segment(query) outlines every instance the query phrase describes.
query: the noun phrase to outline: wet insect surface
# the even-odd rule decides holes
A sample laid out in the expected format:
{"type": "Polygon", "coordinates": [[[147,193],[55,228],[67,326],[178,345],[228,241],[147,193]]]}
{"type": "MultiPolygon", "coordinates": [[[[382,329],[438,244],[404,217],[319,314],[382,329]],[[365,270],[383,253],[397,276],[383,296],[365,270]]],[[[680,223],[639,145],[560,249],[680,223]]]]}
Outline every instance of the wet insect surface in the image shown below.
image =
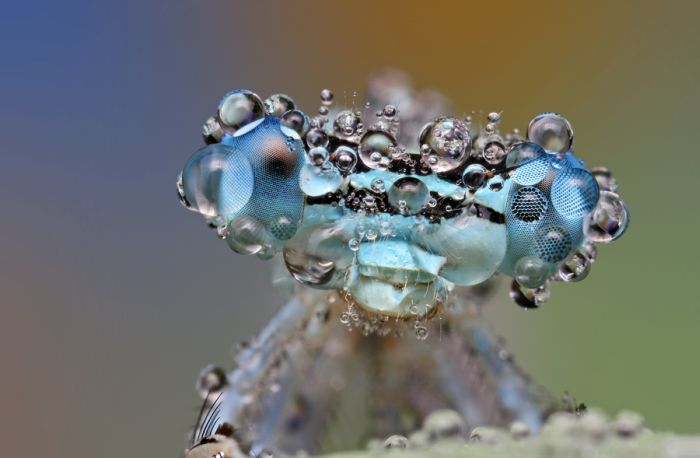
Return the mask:
{"type": "MultiPolygon", "coordinates": [[[[264,101],[252,91],[237,90],[225,95],[216,112],[204,125],[205,146],[190,158],[178,179],[178,193],[184,205],[200,213],[234,252],[266,259],[279,258],[298,285],[294,297],[247,348],[239,352],[232,372],[204,371],[199,383],[208,413],[199,418],[190,449],[193,453],[206,437],[234,438],[215,432],[224,424],[236,429],[236,446],[256,455],[276,451],[322,451],[353,447],[369,434],[394,434],[412,430],[432,409],[453,408],[468,425],[507,424],[518,419],[535,432],[553,403],[515,366],[510,355],[476,319],[478,305],[498,274],[512,277],[511,299],[523,308],[537,308],[548,299],[550,281],[579,281],[586,277],[596,256],[595,244],[611,242],[624,233],[630,217],[608,169],[590,169],[573,153],[574,137],[570,121],[556,113],[539,114],[530,123],[524,138],[516,131],[500,132],[501,113],[458,118],[444,115],[448,108],[442,96],[414,91],[401,74],[387,72],[371,80],[366,104],[353,99],[349,106],[338,106],[331,90],[323,89],[318,115],[308,116],[286,94],[275,94],[264,101]]],[[[399,448],[400,438],[390,443],[399,448]]]]}

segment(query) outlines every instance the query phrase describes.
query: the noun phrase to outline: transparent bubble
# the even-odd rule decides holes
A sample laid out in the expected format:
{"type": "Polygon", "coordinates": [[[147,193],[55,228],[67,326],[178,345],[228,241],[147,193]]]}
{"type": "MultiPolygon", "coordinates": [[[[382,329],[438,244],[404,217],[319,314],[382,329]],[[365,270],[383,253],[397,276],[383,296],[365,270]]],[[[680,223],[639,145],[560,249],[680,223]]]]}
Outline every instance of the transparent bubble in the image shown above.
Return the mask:
{"type": "Polygon", "coordinates": [[[265,109],[264,104],[258,95],[250,91],[243,89],[230,92],[223,97],[218,108],[217,119],[223,130],[227,133],[232,134],[242,127],[257,120],[264,118],[265,114],[265,109]]]}
{"type": "Polygon", "coordinates": [[[532,142],[539,144],[547,150],[555,152],[565,152],[570,150],[573,142],[573,130],[568,120],[562,116],[556,113],[544,113],[535,117],[530,123],[527,130],[527,139],[532,142]]]}
{"type": "Polygon", "coordinates": [[[475,190],[480,188],[486,183],[487,177],[488,172],[485,167],[479,164],[470,164],[464,171],[462,179],[463,183],[471,190],[475,190]]]}
{"type": "Polygon", "coordinates": [[[252,195],[254,184],[252,167],[247,159],[240,155],[236,155],[230,146],[222,144],[211,144],[197,151],[187,162],[182,173],[178,192],[191,209],[200,213],[208,218],[227,217],[242,209],[248,202],[252,195]]]}
{"type": "Polygon", "coordinates": [[[321,100],[324,105],[328,105],[332,104],[334,96],[332,92],[328,89],[323,89],[320,94],[321,100]]]}
{"type": "Polygon", "coordinates": [[[312,164],[316,166],[320,166],[325,163],[328,159],[329,153],[325,147],[315,147],[308,150],[307,155],[308,161],[312,164]]]}
{"type": "Polygon", "coordinates": [[[550,294],[548,282],[546,282],[542,285],[536,288],[529,288],[519,285],[517,281],[514,280],[511,284],[510,293],[510,298],[518,305],[526,309],[532,309],[537,308],[546,302],[549,298],[550,294]]]}
{"type": "Polygon", "coordinates": [[[502,163],[506,156],[505,147],[499,136],[493,136],[488,138],[482,152],[482,157],[488,164],[493,165],[498,165],[502,163]]]}
{"type": "Polygon", "coordinates": [[[327,147],[329,140],[328,135],[322,129],[314,128],[309,130],[306,136],[306,142],[310,148],[319,147],[327,147]]]}
{"type": "Polygon", "coordinates": [[[283,114],[281,118],[281,125],[290,128],[298,133],[300,137],[304,137],[309,128],[309,120],[307,116],[301,111],[297,110],[290,110],[283,114]]]}
{"type": "Polygon", "coordinates": [[[609,169],[602,167],[594,167],[591,171],[597,182],[599,186],[601,191],[608,191],[617,192],[618,186],[616,179],[612,175],[609,169]]]}
{"type": "Polygon", "coordinates": [[[278,117],[282,115],[288,111],[295,109],[295,103],[292,98],[285,94],[280,93],[269,96],[264,102],[266,110],[269,115],[278,117]]]}
{"type": "Polygon", "coordinates": [[[316,197],[337,191],[343,183],[343,176],[334,167],[324,169],[320,169],[316,166],[307,163],[302,169],[300,173],[299,180],[301,190],[308,196],[316,197]]]}
{"type": "Polygon", "coordinates": [[[584,227],[585,233],[589,240],[599,243],[608,243],[618,238],[626,231],[629,221],[629,214],[627,206],[623,200],[616,193],[609,191],[602,191],[596,207],[588,217],[584,227]]]}
{"type": "Polygon", "coordinates": [[[566,259],[561,265],[557,273],[559,279],[568,282],[575,282],[580,281],[586,278],[590,272],[591,268],[591,262],[584,250],[578,250],[566,259]]]}
{"type": "Polygon", "coordinates": [[[338,137],[349,137],[357,134],[361,123],[360,117],[355,113],[350,110],[344,110],[337,114],[334,123],[334,131],[338,137]]]}
{"type": "Polygon", "coordinates": [[[196,382],[195,388],[201,397],[205,398],[213,393],[219,393],[226,387],[227,381],[227,373],[221,368],[214,365],[209,365],[201,370],[196,382]]]}
{"type": "Polygon", "coordinates": [[[392,153],[396,145],[394,138],[388,132],[373,130],[367,132],[362,138],[360,143],[359,150],[360,158],[364,165],[372,169],[386,169],[391,162],[392,153]]]}
{"type": "Polygon", "coordinates": [[[421,180],[413,177],[404,177],[394,182],[388,193],[388,199],[390,204],[403,212],[411,214],[416,214],[422,209],[429,197],[429,189],[421,180]]]}
{"type": "Polygon", "coordinates": [[[524,256],[517,261],[514,267],[514,277],[518,284],[527,288],[537,288],[545,283],[550,273],[550,264],[536,256],[524,256]]]}
{"type": "Polygon", "coordinates": [[[354,149],[347,146],[339,146],[335,151],[333,157],[335,165],[341,172],[346,173],[351,173],[354,169],[357,163],[357,154],[354,149]]]}
{"type": "Polygon", "coordinates": [[[248,215],[239,215],[230,221],[227,226],[226,237],[226,241],[230,248],[237,253],[245,255],[251,255],[260,252],[265,246],[269,244],[269,237],[265,225],[255,218],[248,215]]]}
{"type": "Polygon", "coordinates": [[[501,114],[496,112],[492,112],[488,114],[488,121],[491,123],[496,123],[500,122],[501,116],[499,115],[501,114]]]}
{"type": "Polygon", "coordinates": [[[358,239],[354,238],[353,238],[349,240],[348,243],[349,248],[353,251],[358,251],[361,245],[361,243],[358,239]]]}
{"type": "Polygon", "coordinates": [[[456,118],[442,117],[424,126],[419,138],[420,145],[428,145],[431,153],[437,159],[428,160],[428,164],[433,171],[438,172],[444,172],[453,170],[463,164],[467,159],[469,155],[468,150],[471,141],[469,129],[465,122],[456,118]]]}
{"type": "Polygon", "coordinates": [[[537,144],[529,142],[522,142],[513,146],[506,156],[506,167],[510,168],[522,165],[545,156],[546,154],[542,147],[537,144]]]}

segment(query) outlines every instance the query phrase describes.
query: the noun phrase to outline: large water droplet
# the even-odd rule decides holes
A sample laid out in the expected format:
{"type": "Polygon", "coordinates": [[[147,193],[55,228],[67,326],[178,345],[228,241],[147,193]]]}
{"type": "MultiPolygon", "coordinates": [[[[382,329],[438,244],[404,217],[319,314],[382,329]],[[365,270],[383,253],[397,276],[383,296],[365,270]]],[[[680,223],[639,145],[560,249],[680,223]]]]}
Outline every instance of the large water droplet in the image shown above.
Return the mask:
{"type": "Polygon", "coordinates": [[[337,114],[334,123],[334,130],[337,136],[342,137],[349,137],[355,135],[358,131],[361,120],[359,116],[358,116],[350,110],[344,110],[337,114]]]}
{"type": "Polygon", "coordinates": [[[527,130],[527,140],[538,144],[550,151],[557,152],[565,152],[570,150],[573,142],[573,130],[568,120],[562,116],[556,113],[544,113],[535,117],[530,123],[527,130]]]}
{"type": "Polygon", "coordinates": [[[298,110],[290,110],[283,114],[281,118],[281,125],[291,128],[299,134],[302,139],[307,132],[309,128],[309,122],[308,118],[302,111],[298,110]]]}
{"type": "Polygon", "coordinates": [[[582,280],[587,277],[591,269],[591,262],[584,250],[578,250],[561,263],[558,273],[558,278],[564,281],[571,282],[577,282],[582,280]]]}
{"type": "Polygon", "coordinates": [[[274,94],[269,97],[265,99],[264,103],[266,110],[269,115],[278,117],[282,115],[288,111],[295,109],[295,104],[292,98],[285,94],[280,93],[274,94]]]}
{"type": "Polygon", "coordinates": [[[372,169],[386,169],[390,163],[392,158],[392,154],[396,145],[394,138],[386,132],[373,130],[368,132],[362,137],[359,149],[360,158],[364,165],[372,169]]]}
{"type": "Polygon", "coordinates": [[[394,182],[388,193],[388,199],[390,204],[395,208],[399,210],[403,213],[414,214],[418,213],[426,203],[429,197],[429,189],[420,179],[412,177],[403,177],[394,182]]]}
{"type": "Polygon", "coordinates": [[[514,280],[511,285],[510,293],[510,297],[518,306],[528,309],[532,309],[537,308],[546,302],[549,298],[550,294],[548,282],[546,282],[538,288],[528,288],[519,285],[517,281],[514,280]]]}
{"type": "Polygon", "coordinates": [[[626,231],[629,221],[629,214],[628,209],[624,201],[615,193],[608,191],[602,191],[597,204],[595,208],[588,217],[584,229],[586,235],[591,241],[601,243],[608,243],[618,238],[626,231]]]}
{"type": "Polygon", "coordinates": [[[230,221],[227,226],[226,235],[225,239],[231,249],[239,254],[248,255],[256,254],[269,244],[269,238],[266,227],[260,221],[253,217],[248,215],[239,215],[230,221]]]}
{"type": "Polygon", "coordinates": [[[488,172],[485,167],[479,164],[472,164],[465,168],[463,175],[462,180],[464,184],[468,188],[473,191],[482,187],[486,182],[488,172]]]}
{"type": "Polygon", "coordinates": [[[510,168],[519,166],[545,156],[546,154],[542,147],[537,144],[529,142],[522,142],[514,145],[508,153],[506,160],[506,167],[510,168]]]}
{"type": "Polygon", "coordinates": [[[456,118],[442,117],[424,126],[419,138],[420,144],[428,146],[429,150],[428,156],[434,158],[427,163],[434,172],[444,172],[452,170],[463,164],[467,159],[469,155],[468,150],[471,141],[469,129],[465,122],[456,118]]]}
{"type": "Polygon", "coordinates": [[[337,191],[343,183],[344,179],[342,175],[333,167],[325,169],[321,169],[311,164],[305,164],[300,173],[299,180],[301,190],[308,196],[316,197],[337,191]]]}
{"type": "Polygon", "coordinates": [[[261,119],[265,116],[265,111],[264,104],[258,95],[250,91],[244,89],[240,89],[228,93],[222,99],[219,105],[217,119],[223,130],[228,133],[232,134],[242,127],[254,121],[261,119]]]}
{"type": "Polygon", "coordinates": [[[179,186],[179,192],[192,209],[209,218],[224,218],[217,223],[226,223],[225,219],[243,208],[249,200],[252,194],[254,185],[252,168],[249,162],[244,156],[235,154],[232,148],[223,144],[211,144],[199,150],[189,159],[184,168],[179,186]]]}
{"type": "Polygon", "coordinates": [[[550,265],[537,256],[524,256],[517,261],[514,267],[515,280],[522,286],[528,288],[537,288],[545,283],[550,273],[550,265]]]}
{"type": "Polygon", "coordinates": [[[355,151],[351,148],[347,146],[339,146],[335,151],[333,155],[333,160],[336,167],[342,172],[347,174],[353,171],[357,163],[357,155],[355,151]]]}

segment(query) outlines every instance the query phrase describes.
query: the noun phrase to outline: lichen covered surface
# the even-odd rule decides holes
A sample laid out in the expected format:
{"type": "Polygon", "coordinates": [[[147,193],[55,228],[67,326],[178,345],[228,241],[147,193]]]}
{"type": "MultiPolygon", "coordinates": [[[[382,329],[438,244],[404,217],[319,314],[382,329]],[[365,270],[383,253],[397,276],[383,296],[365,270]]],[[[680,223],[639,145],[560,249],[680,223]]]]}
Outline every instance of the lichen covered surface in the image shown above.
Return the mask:
{"type": "Polygon", "coordinates": [[[550,418],[540,434],[532,436],[518,424],[514,424],[510,431],[493,428],[476,428],[469,433],[435,437],[435,431],[423,429],[414,433],[404,441],[389,438],[385,441],[371,441],[366,450],[325,455],[329,458],[363,458],[389,456],[409,458],[422,457],[477,458],[533,458],[537,457],[618,458],[670,457],[677,458],[700,457],[700,436],[683,436],[670,433],[653,432],[644,426],[641,416],[631,412],[622,412],[614,419],[610,420],[600,410],[592,409],[580,416],[566,413],[557,413],[550,418]]]}

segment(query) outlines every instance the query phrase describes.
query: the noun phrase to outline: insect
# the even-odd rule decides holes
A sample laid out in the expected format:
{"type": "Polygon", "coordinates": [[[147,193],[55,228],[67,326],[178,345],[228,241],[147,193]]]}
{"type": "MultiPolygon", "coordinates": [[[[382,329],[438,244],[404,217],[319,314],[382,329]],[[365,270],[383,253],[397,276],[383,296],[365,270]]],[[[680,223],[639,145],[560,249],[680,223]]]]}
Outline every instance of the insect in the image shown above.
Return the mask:
{"type": "MultiPolygon", "coordinates": [[[[516,131],[505,135],[500,130],[501,114],[494,112],[481,120],[441,115],[445,100],[433,93],[415,93],[399,75],[389,73],[370,82],[368,105],[339,107],[331,91],[323,90],[318,114],[309,118],[288,95],[275,94],[264,101],[250,90],[236,90],[226,94],[202,131],[207,145],[190,157],[177,181],[179,197],[187,208],[199,212],[235,252],[264,259],[281,257],[291,277],[303,286],[237,360],[237,369],[229,374],[221,407],[224,417],[247,437],[251,454],[272,448],[286,451],[334,449],[322,440],[344,442],[321,432],[340,415],[374,418],[375,430],[407,430],[399,411],[406,405],[414,426],[427,409],[447,406],[457,409],[469,424],[523,420],[536,430],[550,404],[504,354],[498,342],[472,319],[474,296],[465,301],[463,291],[477,291],[500,274],[512,278],[510,296],[520,307],[537,308],[548,299],[550,281],[579,281],[586,277],[596,256],[595,244],[617,240],[627,229],[628,211],[607,168],[588,169],[574,153],[573,130],[568,120],[557,113],[542,113],[530,121],[525,138],[516,131]],[[336,399],[349,391],[356,397],[375,396],[383,412],[362,412],[361,406],[344,406],[336,399]],[[412,373],[416,377],[387,382],[379,367],[412,373]],[[417,338],[398,345],[380,338],[410,333],[417,338]],[[439,335],[438,349],[421,343],[431,335],[439,335]],[[364,337],[336,331],[343,328],[359,329],[364,337]],[[403,402],[394,395],[403,391],[403,402]]],[[[352,437],[363,437],[364,429],[352,437]]]]}

